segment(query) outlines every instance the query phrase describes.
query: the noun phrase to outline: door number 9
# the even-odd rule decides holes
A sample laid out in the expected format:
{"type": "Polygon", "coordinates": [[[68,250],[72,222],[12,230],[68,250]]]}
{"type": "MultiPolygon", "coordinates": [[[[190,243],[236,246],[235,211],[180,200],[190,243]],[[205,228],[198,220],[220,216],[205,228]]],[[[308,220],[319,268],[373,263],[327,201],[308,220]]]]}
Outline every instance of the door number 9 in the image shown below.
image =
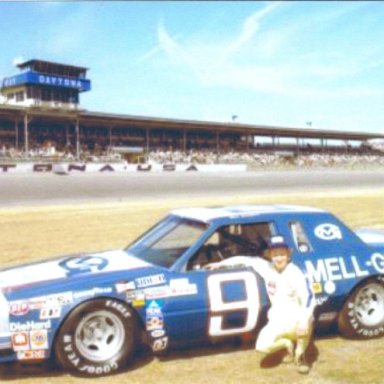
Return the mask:
{"type": "Polygon", "coordinates": [[[248,332],[254,329],[258,321],[260,306],[259,292],[255,274],[250,271],[237,272],[222,274],[215,274],[209,275],[207,281],[210,310],[209,325],[208,331],[210,336],[225,336],[248,332]],[[239,282],[244,284],[245,298],[240,300],[224,301],[223,292],[223,286],[227,283],[233,282],[239,282]],[[223,329],[223,325],[226,314],[232,313],[238,311],[244,312],[245,309],[246,315],[246,320],[244,325],[237,327],[227,328],[223,329]]]}

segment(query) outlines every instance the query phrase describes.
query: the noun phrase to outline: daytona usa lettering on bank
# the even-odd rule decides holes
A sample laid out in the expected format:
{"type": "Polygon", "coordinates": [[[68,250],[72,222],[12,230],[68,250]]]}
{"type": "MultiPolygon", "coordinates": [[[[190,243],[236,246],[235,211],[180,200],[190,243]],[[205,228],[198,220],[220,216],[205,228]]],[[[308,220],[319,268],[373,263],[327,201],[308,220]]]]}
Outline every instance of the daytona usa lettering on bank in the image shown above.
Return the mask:
{"type": "Polygon", "coordinates": [[[119,163],[47,163],[0,163],[0,174],[17,173],[52,173],[57,174],[88,173],[100,173],[104,174],[118,172],[122,172],[126,173],[133,172],[189,172],[193,171],[206,172],[246,172],[246,164],[175,164],[171,171],[163,164],[131,164],[124,161],[119,163]],[[149,167],[144,169],[144,165],[149,167]]]}

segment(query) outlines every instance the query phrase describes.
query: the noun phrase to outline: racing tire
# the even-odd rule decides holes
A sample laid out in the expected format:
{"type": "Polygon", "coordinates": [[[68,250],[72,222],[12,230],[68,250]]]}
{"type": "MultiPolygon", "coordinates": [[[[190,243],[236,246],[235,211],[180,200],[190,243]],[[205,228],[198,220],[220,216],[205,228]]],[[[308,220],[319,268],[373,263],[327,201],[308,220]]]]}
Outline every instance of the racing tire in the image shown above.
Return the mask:
{"type": "Polygon", "coordinates": [[[125,367],[134,354],[135,347],[137,343],[137,333],[138,329],[136,317],[131,308],[124,303],[111,299],[97,299],[82,303],[70,313],[61,327],[55,340],[55,356],[58,362],[63,368],[81,376],[89,376],[93,377],[109,375],[120,370],[125,367]]]}
{"type": "Polygon", "coordinates": [[[338,329],[342,335],[349,338],[364,339],[378,338],[384,335],[384,277],[370,278],[365,281],[354,290],[348,298],[338,316],[338,329]]]}

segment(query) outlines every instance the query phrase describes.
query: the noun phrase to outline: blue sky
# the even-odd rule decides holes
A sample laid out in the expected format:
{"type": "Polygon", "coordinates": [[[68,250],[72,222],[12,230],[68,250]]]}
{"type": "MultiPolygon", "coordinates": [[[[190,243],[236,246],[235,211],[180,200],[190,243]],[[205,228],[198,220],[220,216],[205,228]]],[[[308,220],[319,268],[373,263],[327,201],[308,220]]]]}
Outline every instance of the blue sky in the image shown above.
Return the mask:
{"type": "Polygon", "coordinates": [[[235,114],[239,123],[258,124],[384,133],[384,3],[351,1],[243,2],[218,1],[210,2],[124,2],[0,2],[0,56],[0,78],[18,73],[15,62],[35,58],[89,67],[88,77],[92,80],[92,90],[81,95],[81,105],[88,110],[134,115],[229,122],[235,114]]]}

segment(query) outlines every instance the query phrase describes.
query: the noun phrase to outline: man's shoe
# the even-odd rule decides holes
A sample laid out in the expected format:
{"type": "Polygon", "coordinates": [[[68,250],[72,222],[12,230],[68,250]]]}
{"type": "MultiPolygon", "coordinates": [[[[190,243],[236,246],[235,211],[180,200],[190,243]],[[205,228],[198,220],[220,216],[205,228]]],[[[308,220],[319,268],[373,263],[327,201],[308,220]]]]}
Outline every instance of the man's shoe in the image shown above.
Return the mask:
{"type": "Polygon", "coordinates": [[[303,354],[301,355],[296,357],[295,360],[297,367],[297,371],[301,374],[308,374],[310,370],[309,364],[305,361],[304,355],[303,354]]]}

